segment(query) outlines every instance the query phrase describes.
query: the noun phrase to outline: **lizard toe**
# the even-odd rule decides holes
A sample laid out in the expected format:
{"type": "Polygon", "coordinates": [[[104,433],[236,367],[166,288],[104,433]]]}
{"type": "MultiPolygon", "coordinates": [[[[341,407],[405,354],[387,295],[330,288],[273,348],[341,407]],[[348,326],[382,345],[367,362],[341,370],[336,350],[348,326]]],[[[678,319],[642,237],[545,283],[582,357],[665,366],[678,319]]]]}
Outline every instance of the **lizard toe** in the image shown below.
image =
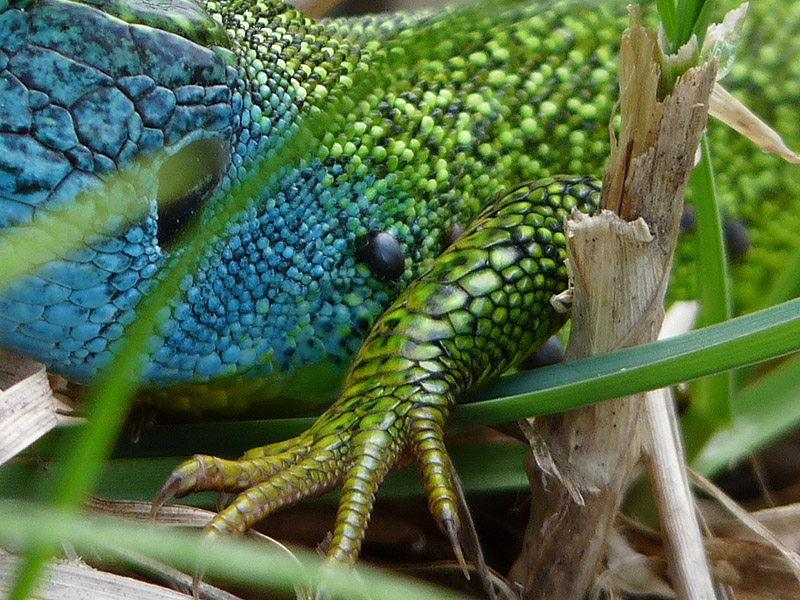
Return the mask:
{"type": "Polygon", "coordinates": [[[243,533],[257,522],[282,508],[294,505],[304,499],[323,494],[337,487],[341,481],[343,469],[343,461],[323,451],[311,451],[309,456],[300,462],[282,469],[261,482],[241,491],[231,503],[214,517],[205,528],[206,533],[216,535],[226,535],[243,533]]]}
{"type": "Polygon", "coordinates": [[[299,437],[287,442],[253,449],[238,460],[229,460],[207,455],[195,455],[174,469],[160,489],[154,501],[151,512],[155,515],[166,502],[173,498],[180,498],[194,492],[211,491],[235,493],[243,491],[269,479],[273,475],[301,461],[307,451],[307,447],[303,445],[299,437]]]}
{"type": "Polygon", "coordinates": [[[459,535],[460,525],[458,510],[458,495],[455,488],[455,471],[445,447],[443,426],[446,416],[438,406],[420,406],[410,411],[406,423],[407,436],[410,450],[420,469],[424,491],[428,500],[428,507],[441,531],[448,537],[457,560],[466,578],[470,578],[459,535]]]}
{"type": "Polygon", "coordinates": [[[357,559],[366,533],[378,489],[389,471],[397,465],[402,454],[403,440],[397,435],[394,425],[400,421],[393,411],[381,411],[380,414],[372,414],[360,420],[357,430],[351,438],[350,451],[345,472],[342,479],[342,489],[338,507],[333,535],[326,557],[326,563],[332,565],[353,565],[357,559]]]}

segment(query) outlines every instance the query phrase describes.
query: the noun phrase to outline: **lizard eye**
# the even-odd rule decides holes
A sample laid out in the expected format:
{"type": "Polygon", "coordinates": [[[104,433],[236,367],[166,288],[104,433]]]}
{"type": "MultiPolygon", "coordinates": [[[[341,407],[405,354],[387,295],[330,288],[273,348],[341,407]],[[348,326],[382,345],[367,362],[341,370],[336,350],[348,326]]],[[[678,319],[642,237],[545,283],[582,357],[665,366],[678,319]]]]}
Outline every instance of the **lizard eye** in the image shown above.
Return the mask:
{"type": "Polygon", "coordinates": [[[201,139],[190,143],[167,159],[158,172],[158,242],[161,247],[169,246],[172,241],[188,224],[219,183],[227,163],[227,154],[224,142],[214,139],[201,139]]]}

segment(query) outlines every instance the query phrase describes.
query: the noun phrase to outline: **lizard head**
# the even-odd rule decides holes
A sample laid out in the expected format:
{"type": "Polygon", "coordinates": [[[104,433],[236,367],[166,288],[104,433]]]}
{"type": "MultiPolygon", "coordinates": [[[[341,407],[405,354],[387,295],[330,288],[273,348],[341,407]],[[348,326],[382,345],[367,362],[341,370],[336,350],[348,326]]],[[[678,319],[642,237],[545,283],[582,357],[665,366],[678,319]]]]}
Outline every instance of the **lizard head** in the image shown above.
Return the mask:
{"type": "MultiPolygon", "coordinates": [[[[277,1],[254,4],[251,11],[233,9],[224,1],[200,5],[191,0],[16,0],[0,12],[0,255],[5,261],[28,251],[11,242],[14,230],[64,218],[62,210],[94,203],[102,196],[113,210],[106,227],[93,227],[79,246],[62,250],[36,270],[0,290],[0,347],[41,360],[54,372],[85,383],[111,361],[126,325],[136,319],[136,305],[155,287],[160,267],[182,251],[177,235],[194,213],[224,203],[232,187],[291,136],[301,115],[314,103],[339,94],[350,85],[348,76],[366,53],[354,39],[333,39],[326,29],[277,1]]],[[[265,378],[336,357],[333,376],[325,366],[326,381],[336,381],[372,320],[388,302],[387,284],[373,277],[352,251],[358,230],[387,222],[367,197],[368,181],[359,180],[330,155],[286,168],[278,189],[249,199],[247,208],[211,243],[202,262],[167,308],[170,316],[149,348],[150,360],[143,377],[145,383],[203,382],[256,369],[265,378]]],[[[394,204],[394,210],[407,212],[408,201],[394,204]]]]}

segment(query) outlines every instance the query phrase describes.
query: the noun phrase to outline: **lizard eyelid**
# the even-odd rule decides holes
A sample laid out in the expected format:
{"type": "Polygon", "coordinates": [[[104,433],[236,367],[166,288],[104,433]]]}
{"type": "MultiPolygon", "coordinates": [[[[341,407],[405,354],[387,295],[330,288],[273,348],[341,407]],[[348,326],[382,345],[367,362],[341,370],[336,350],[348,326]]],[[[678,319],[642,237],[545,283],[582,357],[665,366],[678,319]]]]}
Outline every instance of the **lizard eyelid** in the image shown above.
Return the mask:
{"type": "Polygon", "coordinates": [[[188,144],[166,160],[160,168],[158,174],[159,190],[157,199],[158,205],[158,243],[162,248],[168,247],[175,238],[188,224],[209,197],[221,179],[227,164],[228,151],[225,143],[217,139],[199,139],[188,144]]]}

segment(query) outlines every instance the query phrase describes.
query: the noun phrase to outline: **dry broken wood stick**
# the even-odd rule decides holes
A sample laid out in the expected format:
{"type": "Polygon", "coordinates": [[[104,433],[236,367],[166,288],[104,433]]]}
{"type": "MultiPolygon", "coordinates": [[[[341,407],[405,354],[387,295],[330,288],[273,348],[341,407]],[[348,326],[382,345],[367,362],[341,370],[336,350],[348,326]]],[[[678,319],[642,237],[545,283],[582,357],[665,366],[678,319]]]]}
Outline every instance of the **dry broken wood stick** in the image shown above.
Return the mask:
{"type": "MultiPolygon", "coordinates": [[[[663,301],[678,231],[684,193],[707,118],[709,97],[715,81],[716,61],[686,71],[667,98],[658,99],[660,75],[656,35],[638,26],[637,13],[632,12],[632,26],[625,34],[620,52],[621,72],[620,78],[622,122],[619,141],[612,139],[612,152],[604,179],[602,208],[608,209],[597,217],[574,216],[567,225],[571,272],[574,285],[573,326],[567,358],[572,360],[656,340],[663,316],[663,301]]],[[[641,452],[638,423],[642,397],[637,395],[534,421],[536,441],[531,447],[548,451],[533,452],[533,461],[546,468],[546,477],[530,469],[532,494],[531,511],[524,550],[511,575],[524,586],[523,598],[571,599],[584,597],[600,567],[605,540],[641,452]]],[[[710,585],[698,598],[714,598],[710,585]]]]}

